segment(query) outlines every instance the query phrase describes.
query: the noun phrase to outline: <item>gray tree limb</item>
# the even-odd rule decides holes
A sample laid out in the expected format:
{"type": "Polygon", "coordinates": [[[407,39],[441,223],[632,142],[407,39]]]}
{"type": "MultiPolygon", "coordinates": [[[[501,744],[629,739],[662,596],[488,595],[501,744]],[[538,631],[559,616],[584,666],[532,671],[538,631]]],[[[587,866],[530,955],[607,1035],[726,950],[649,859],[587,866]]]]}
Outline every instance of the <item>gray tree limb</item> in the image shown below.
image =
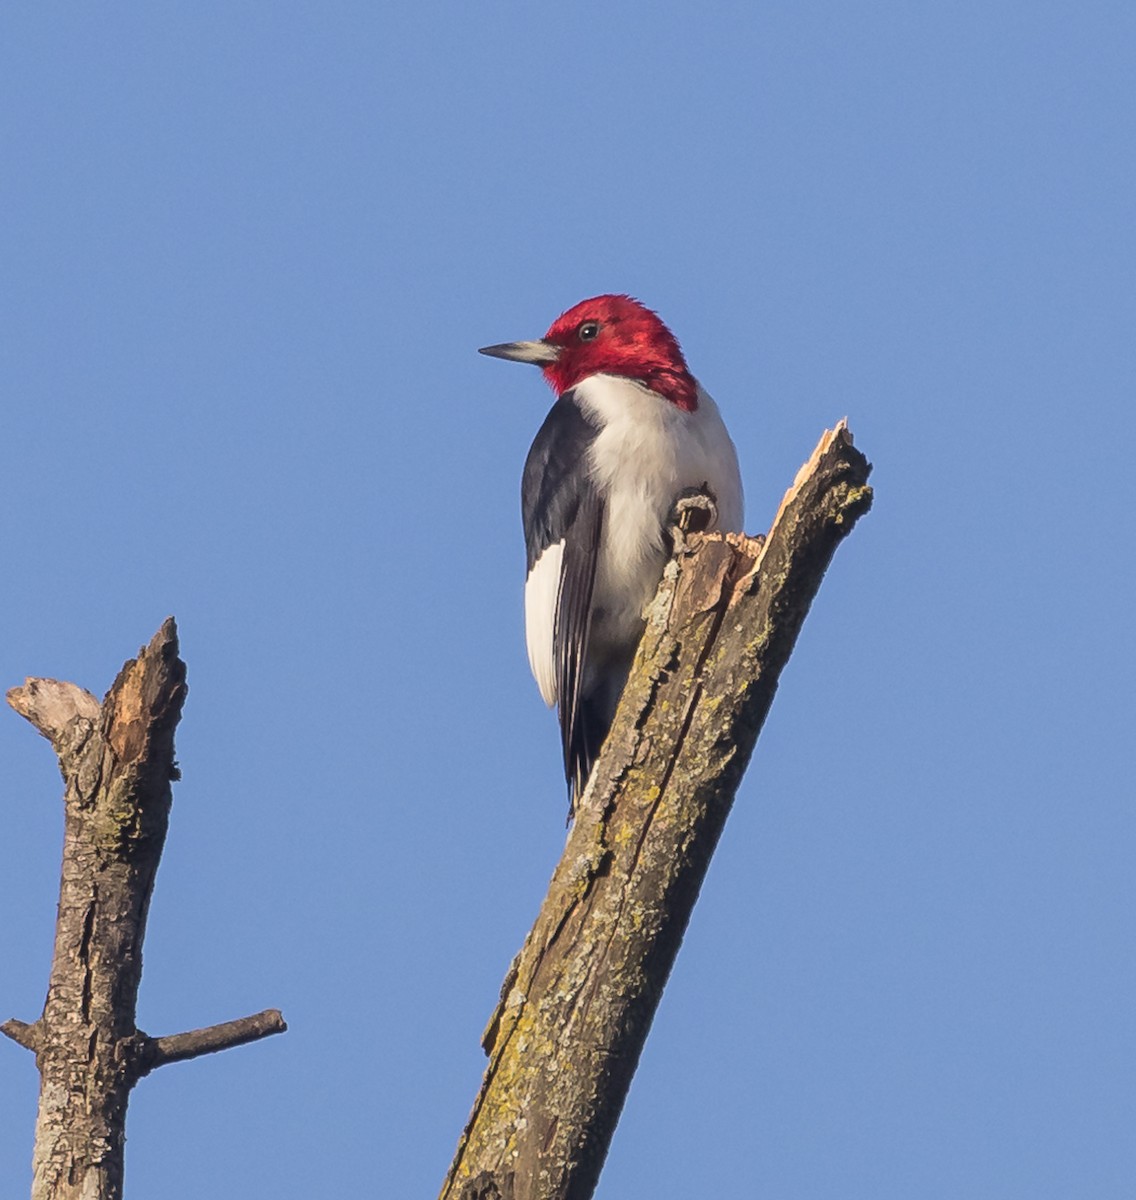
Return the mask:
{"type": "Polygon", "coordinates": [[[537,921],[511,967],[483,1040],[490,1062],[441,1194],[443,1200],[588,1200],[593,1192],[655,1011],[734,796],[775,693],[777,681],[836,548],[870,506],[869,465],[843,423],[824,436],[786,496],[766,540],[734,535],[689,535],[667,569],[614,724],[595,768],[537,921]]]}
{"type": "Polygon", "coordinates": [[[120,1200],[122,1193],[124,1129],[129,1092],[139,1078],[157,1066],[284,1031],[285,1024],[276,1010],[197,1032],[153,1040],[135,1027],[147,910],[168,826],[172,782],[179,777],[174,757],[174,733],[187,691],[174,621],[169,618],[137,658],[126,663],[103,702],[73,684],[33,678],[8,692],[8,703],[53,743],[65,783],[64,849],[53,961],[44,1012],[34,1024],[8,1020],[0,1031],[35,1053],[41,1084],[33,1161],[32,1200],[120,1200]]]}

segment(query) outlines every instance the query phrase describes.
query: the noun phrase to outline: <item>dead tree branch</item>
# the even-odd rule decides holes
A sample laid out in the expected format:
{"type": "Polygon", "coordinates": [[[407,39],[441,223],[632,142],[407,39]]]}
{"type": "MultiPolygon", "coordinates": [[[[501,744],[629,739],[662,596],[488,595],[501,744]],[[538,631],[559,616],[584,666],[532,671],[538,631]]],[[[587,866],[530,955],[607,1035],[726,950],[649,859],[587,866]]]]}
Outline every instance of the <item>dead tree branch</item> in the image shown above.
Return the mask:
{"type": "Polygon", "coordinates": [[[730,806],[806,614],[839,542],[870,507],[869,466],[843,423],[826,434],[786,495],[766,540],[716,535],[689,535],[666,572],[616,718],[537,920],[510,971],[483,1040],[490,1059],[484,1080],[442,1191],[443,1200],[585,1200],[592,1195],[649,1028],[730,806]]]}
{"type": "Polygon", "coordinates": [[[184,1061],[252,1042],[285,1031],[287,1027],[279,1010],[270,1009],[242,1018],[205,1028],[176,1035],[149,1039],[144,1064],[145,1072],[173,1062],[184,1061]]]}
{"type": "Polygon", "coordinates": [[[32,1200],[119,1200],[122,1194],[124,1129],[129,1092],[138,1079],[155,1067],[284,1031],[284,1021],[274,1010],[217,1027],[155,1040],[135,1028],[136,1008],[148,907],[167,830],[173,780],[179,778],[174,756],[174,733],[187,691],[174,621],[169,618],[137,658],[126,663],[103,702],[73,684],[33,678],[8,693],[8,703],[53,743],[65,783],[65,824],[60,896],[53,961],[44,1012],[35,1023],[8,1020],[0,1031],[35,1053],[42,1082],[33,1161],[32,1200]]]}

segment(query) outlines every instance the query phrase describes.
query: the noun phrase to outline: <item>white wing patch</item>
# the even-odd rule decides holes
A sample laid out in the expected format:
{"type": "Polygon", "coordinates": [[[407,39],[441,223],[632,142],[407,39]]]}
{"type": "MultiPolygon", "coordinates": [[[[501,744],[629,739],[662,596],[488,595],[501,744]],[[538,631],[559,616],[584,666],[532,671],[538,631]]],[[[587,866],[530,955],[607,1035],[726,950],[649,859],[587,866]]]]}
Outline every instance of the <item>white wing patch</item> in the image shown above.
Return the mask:
{"type": "Polygon", "coordinates": [[[526,640],[530,667],[544,701],[551,708],[557,701],[554,638],[564,544],[563,540],[547,547],[534,564],[527,578],[525,588],[525,618],[526,640]]]}

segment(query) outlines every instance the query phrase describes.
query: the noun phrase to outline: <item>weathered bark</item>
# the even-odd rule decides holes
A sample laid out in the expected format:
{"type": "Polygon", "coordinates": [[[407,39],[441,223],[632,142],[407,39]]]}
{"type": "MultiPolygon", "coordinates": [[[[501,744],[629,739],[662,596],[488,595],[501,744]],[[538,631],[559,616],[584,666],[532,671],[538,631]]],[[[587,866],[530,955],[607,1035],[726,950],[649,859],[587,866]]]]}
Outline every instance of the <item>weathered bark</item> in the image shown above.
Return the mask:
{"type": "Polygon", "coordinates": [[[65,831],[54,955],[44,1012],[36,1022],[7,1021],[0,1030],[35,1053],[42,1080],[33,1159],[32,1200],[118,1200],[122,1193],[124,1129],[129,1092],[136,1081],[154,1067],[283,1031],[285,1022],[275,1010],[207,1030],[154,1040],[135,1028],[147,912],[167,829],[173,780],[179,778],[174,756],[174,734],[186,693],[185,666],[178,656],[176,626],[170,618],[135,659],[126,663],[101,705],[92,694],[70,683],[32,679],[8,692],[8,703],[53,742],[65,783],[65,831]]]}
{"type": "Polygon", "coordinates": [[[835,548],[870,505],[869,465],[843,424],[826,433],[785,498],[766,540],[718,534],[690,536],[669,567],[651,613],[625,693],[536,923],[509,972],[483,1040],[491,1061],[441,1194],[444,1200],[585,1200],[592,1195],[652,1019],[735,793],[795,640],[835,548]]]}

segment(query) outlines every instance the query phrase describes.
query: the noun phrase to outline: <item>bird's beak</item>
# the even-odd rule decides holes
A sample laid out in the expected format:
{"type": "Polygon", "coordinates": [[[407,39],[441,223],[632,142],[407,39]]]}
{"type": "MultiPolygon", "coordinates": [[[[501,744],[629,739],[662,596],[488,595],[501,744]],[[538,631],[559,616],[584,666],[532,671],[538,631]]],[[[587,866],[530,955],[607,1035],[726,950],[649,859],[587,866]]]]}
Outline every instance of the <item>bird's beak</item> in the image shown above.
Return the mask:
{"type": "Polygon", "coordinates": [[[479,352],[484,355],[542,366],[546,366],[555,362],[559,355],[559,347],[544,340],[523,341],[500,344],[480,348],[479,352]]]}

